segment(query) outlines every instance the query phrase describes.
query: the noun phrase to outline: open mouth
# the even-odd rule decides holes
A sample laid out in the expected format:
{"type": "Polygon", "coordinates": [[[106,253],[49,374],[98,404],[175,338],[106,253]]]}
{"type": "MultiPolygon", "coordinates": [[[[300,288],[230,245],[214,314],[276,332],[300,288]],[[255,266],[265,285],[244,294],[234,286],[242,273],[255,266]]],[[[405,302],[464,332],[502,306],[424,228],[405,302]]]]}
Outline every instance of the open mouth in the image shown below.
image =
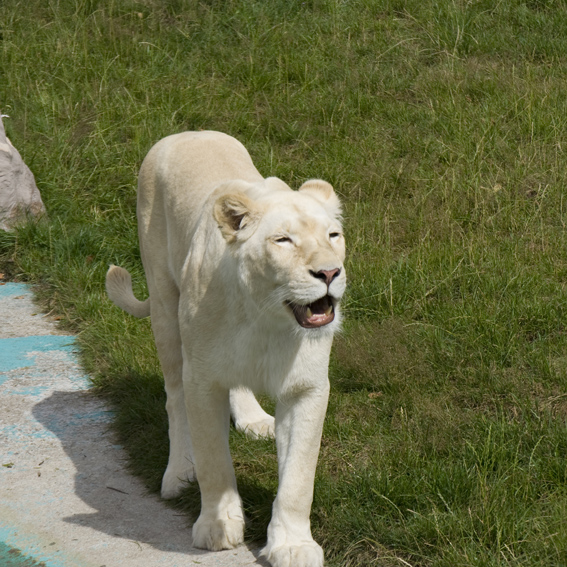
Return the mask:
{"type": "Polygon", "coordinates": [[[320,299],[308,305],[301,305],[291,302],[286,302],[286,304],[292,311],[299,325],[305,328],[314,328],[321,327],[330,323],[334,320],[335,314],[333,299],[328,294],[320,299]]]}

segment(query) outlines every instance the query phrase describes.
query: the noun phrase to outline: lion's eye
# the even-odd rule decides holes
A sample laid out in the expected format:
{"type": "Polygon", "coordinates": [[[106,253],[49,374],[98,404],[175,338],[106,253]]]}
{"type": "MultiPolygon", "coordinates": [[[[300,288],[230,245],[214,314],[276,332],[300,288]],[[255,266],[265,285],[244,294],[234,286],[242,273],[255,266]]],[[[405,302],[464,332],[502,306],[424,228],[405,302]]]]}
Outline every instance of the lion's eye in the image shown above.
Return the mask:
{"type": "Polygon", "coordinates": [[[341,235],[341,233],[339,232],[333,232],[329,234],[329,238],[332,239],[336,239],[340,237],[341,235]]]}
{"type": "Polygon", "coordinates": [[[291,238],[284,236],[280,236],[275,238],[275,242],[278,243],[290,243],[292,242],[291,238]]]}

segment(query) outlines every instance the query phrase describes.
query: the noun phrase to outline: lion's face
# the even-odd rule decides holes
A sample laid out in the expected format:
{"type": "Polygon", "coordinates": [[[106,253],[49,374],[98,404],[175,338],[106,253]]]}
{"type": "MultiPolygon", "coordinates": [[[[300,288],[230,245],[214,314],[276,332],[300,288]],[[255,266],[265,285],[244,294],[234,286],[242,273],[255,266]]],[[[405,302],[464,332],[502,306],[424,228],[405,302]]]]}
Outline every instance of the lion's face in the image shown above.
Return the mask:
{"type": "MultiPolygon", "coordinates": [[[[254,201],[242,193],[234,193],[220,197],[215,207],[215,216],[237,262],[240,283],[247,291],[258,310],[271,316],[275,322],[279,320],[290,322],[295,326],[311,329],[321,328],[337,321],[338,306],[345,289],[346,279],[344,268],[345,246],[340,217],[340,204],[331,186],[323,181],[309,181],[299,191],[279,190],[261,193],[254,201]]],[[[268,179],[267,183],[276,181],[268,179]]]]}

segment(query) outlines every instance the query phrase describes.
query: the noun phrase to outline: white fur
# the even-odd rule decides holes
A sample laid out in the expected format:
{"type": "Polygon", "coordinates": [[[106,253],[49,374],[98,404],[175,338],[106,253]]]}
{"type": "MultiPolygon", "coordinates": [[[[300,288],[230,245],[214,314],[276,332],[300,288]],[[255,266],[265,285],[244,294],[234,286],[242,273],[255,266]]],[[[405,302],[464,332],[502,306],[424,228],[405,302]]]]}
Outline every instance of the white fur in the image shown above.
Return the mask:
{"type": "Polygon", "coordinates": [[[141,302],[133,297],[129,273],[113,265],[107,275],[108,294],[115,303],[138,317],[149,313],[165,380],[171,454],[161,487],[164,499],[178,495],[186,480],[199,479],[202,502],[201,514],[193,528],[194,546],[215,550],[234,547],[243,541],[244,516],[236,485],[228,443],[230,412],[238,429],[257,436],[276,434],[280,480],[264,553],[273,567],[322,567],[323,551],[312,539],[309,520],[316,463],[328,397],[328,364],[333,335],[340,322],[339,301],[345,289],[344,252],[339,200],[328,182],[311,179],[298,191],[293,191],[279,179],[261,177],[243,146],[233,138],[216,132],[190,132],[167,137],[151,149],[141,168],[138,195],[139,242],[151,300],[141,302]],[[327,295],[333,297],[335,317],[331,323],[315,328],[301,327],[286,302],[306,306],[327,295]],[[265,391],[277,399],[275,423],[256,401],[251,391],[265,391]],[[330,285],[315,274],[340,269],[330,285]]]}

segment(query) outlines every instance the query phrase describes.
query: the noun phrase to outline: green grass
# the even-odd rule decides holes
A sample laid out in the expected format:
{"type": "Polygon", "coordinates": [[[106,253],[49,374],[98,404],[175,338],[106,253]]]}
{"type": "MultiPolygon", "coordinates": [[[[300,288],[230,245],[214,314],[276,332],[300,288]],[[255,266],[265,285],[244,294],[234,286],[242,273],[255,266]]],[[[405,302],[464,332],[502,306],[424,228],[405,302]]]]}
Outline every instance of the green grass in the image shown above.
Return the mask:
{"type": "MultiPolygon", "coordinates": [[[[0,105],[8,134],[34,172],[49,214],[48,221],[0,235],[1,272],[36,284],[46,307],[60,312],[64,326],[78,332],[84,362],[96,385],[117,409],[117,429],[130,454],[132,468],[155,492],[167,460],[167,428],[161,379],[148,321],[134,320],[109,304],[102,289],[107,265],[112,262],[132,270],[138,295],[145,293],[136,235],[135,206],[136,173],[146,152],[160,137],[183,130],[216,128],[243,141],[263,175],[277,175],[295,187],[308,178],[321,177],[334,184],[345,204],[349,280],[344,331],[336,340],[331,366],[332,392],[318,470],[312,519],[315,537],[325,548],[329,566],[567,566],[567,198],[567,3],[562,0],[452,1],[406,0],[217,1],[5,0],[0,7],[0,105]]],[[[250,520],[248,536],[263,539],[276,486],[275,448],[270,441],[253,442],[234,432],[231,439],[239,484],[250,520]]],[[[198,509],[198,493],[193,486],[177,504],[193,516],[198,509]]]]}

